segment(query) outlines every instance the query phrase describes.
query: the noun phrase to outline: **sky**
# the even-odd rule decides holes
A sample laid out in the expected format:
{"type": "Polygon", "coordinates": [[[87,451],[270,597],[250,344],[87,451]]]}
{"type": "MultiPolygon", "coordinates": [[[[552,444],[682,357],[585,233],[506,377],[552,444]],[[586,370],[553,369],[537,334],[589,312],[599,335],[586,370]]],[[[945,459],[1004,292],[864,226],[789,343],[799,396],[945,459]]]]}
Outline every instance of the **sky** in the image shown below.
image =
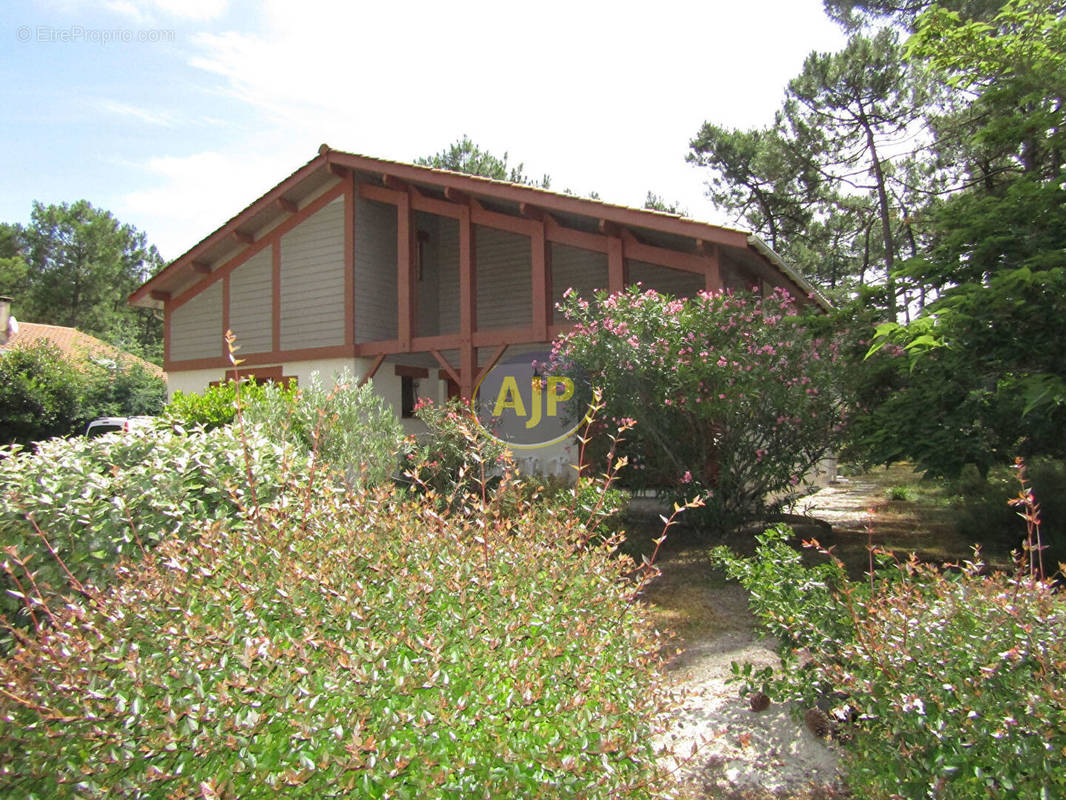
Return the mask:
{"type": "Polygon", "coordinates": [[[597,192],[604,201],[641,207],[649,190],[682,205],[691,217],[722,224],[737,224],[705,199],[702,170],[685,162],[691,140],[705,121],[742,129],[771,123],[789,79],[798,73],[808,52],[840,49],[845,37],[823,14],[820,0],[748,0],[569,2],[327,2],[319,0],[6,0],[0,7],[0,221],[27,223],[35,200],[48,204],[86,199],[145,232],[167,260],[175,258],[318,153],[320,146],[405,162],[440,151],[466,133],[481,147],[524,164],[526,175],[550,174],[554,191],[597,192]]]}

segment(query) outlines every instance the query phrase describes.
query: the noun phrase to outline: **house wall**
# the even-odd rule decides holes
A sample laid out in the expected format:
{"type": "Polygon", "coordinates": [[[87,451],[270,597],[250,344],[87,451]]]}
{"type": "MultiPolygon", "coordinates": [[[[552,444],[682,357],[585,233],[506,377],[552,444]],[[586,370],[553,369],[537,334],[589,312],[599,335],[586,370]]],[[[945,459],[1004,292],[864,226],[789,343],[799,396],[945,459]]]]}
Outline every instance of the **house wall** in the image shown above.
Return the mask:
{"type": "Polygon", "coordinates": [[[236,268],[230,275],[230,297],[229,326],[235,335],[242,354],[269,352],[273,349],[272,333],[273,325],[272,293],[273,289],[273,263],[272,250],[267,248],[236,268]]]}
{"type": "Polygon", "coordinates": [[[475,226],[475,238],[477,299],[477,326],[482,330],[497,328],[526,327],[532,323],[532,260],[530,239],[526,236],[483,226],[475,226]]]}
{"type": "Polygon", "coordinates": [[[633,260],[628,260],[628,278],[630,283],[641,283],[644,290],[653,289],[658,292],[683,297],[693,296],[706,289],[706,279],[702,274],[677,270],[633,260]]]}
{"type": "MultiPolygon", "coordinates": [[[[421,264],[416,264],[415,286],[416,296],[416,315],[414,323],[416,336],[431,336],[439,334],[439,290],[440,276],[438,250],[440,244],[439,223],[440,217],[436,215],[420,212],[415,215],[415,228],[418,235],[424,238],[420,245],[421,255],[421,264]]],[[[419,245],[416,239],[416,259],[419,245]]]]}
{"type": "Polygon", "coordinates": [[[565,320],[562,314],[554,310],[556,305],[562,302],[563,296],[567,289],[571,288],[580,296],[586,299],[591,299],[597,291],[608,288],[608,260],[606,254],[552,242],[549,246],[551,275],[553,322],[561,322],[565,320]]]}
{"type": "Polygon", "coordinates": [[[459,221],[451,218],[438,217],[438,245],[436,251],[438,263],[438,334],[459,333],[459,221]]]}
{"type": "Polygon", "coordinates": [[[221,356],[223,351],[222,309],[223,291],[222,281],[217,281],[198,294],[171,312],[169,356],[171,360],[179,360],[221,356]]]}
{"type": "Polygon", "coordinates": [[[344,219],[343,198],[339,198],[281,237],[281,350],[289,350],[345,344],[344,219]]]}
{"type": "Polygon", "coordinates": [[[398,334],[397,305],[397,211],[395,206],[366,200],[356,194],[354,243],[355,247],[355,337],[357,342],[388,340],[396,338],[398,334]]]}

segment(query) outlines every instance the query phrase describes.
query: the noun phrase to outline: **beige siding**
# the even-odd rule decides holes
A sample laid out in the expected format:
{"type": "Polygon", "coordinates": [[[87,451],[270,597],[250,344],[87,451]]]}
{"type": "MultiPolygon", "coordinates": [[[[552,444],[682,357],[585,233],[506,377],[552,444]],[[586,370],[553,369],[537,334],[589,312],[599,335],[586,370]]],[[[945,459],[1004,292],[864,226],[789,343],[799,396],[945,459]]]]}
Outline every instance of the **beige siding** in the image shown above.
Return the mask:
{"type": "Polygon", "coordinates": [[[170,360],[180,360],[210,358],[218,358],[223,354],[222,303],[223,292],[221,280],[217,280],[206,289],[172,312],[171,319],[170,360]]]}
{"type": "MultiPolygon", "coordinates": [[[[597,291],[608,287],[608,262],[606,254],[577,248],[556,243],[550,243],[552,301],[553,307],[562,301],[563,296],[567,289],[571,288],[580,296],[586,299],[591,299],[597,291]]],[[[553,320],[557,322],[563,321],[563,315],[553,310],[553,320]]]]}
{"type": "Polygon", "coordinates": [[[477,327],[482,330],[513,327],[528,327],[532,319],[531,252],[530,238],[522,235],[475,225],[477,281],[477,327]]]}
{"type": "Polygon", "coordinates": [[[242,353],[257,353],[272,351],[272,275],[273,249],[268,247],[235,269],[230,276],[230,305],[229,318],[230,328],[236,336],[242,353]]]}
{"type": "Polygon", "coordinates": [[[438,294],[439,334],[453,334],[459,332],[459,319],[460,315],[459,302],[459,223],[456,219],[441,217],[438,224],[439,240],[437,249],[438,269],[438,294]]]}
{"type": "Polygon", "coordinates": [[[641,283],[644,290],[652,289],[679,297],[685,297],[692,296],[705,289],[706,283],[704,274],[681,271],[637,261],[631,259],[628,263],[628,279],[631,284],[641,283]]]}
{"type": "Polygon", "coordinates": [[[304,221],[281,238],[281,350],[291,350],[344,344],[344,213],[343,200],[338,199],[304,221]]]}
{"type": "Polygon", "coordinates": [[[365,200],[357,195],[355,214],[355,331],[357,342],[388,340],[397,338],[397,288],[396,275],[397,253],[397,210],[395,206],[365,200]]]}
{"type": "Polygon", "coordinates": [[[747,271],[730,258],[723,256],[722,263],[722,279],[723,287],[735,291],[750,291],[756,282],[752,277],[750,277],[747,271]]]}

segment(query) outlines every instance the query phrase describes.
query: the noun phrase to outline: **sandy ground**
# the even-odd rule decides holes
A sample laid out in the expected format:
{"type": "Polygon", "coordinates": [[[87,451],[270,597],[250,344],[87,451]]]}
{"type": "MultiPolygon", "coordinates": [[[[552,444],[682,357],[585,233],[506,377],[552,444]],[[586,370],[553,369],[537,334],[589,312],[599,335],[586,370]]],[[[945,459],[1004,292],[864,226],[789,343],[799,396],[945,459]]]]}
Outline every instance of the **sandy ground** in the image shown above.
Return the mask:
{"type": "MultiPolygon", "coordinates": [[[[647,596],[663,623],[676,631],[681,652],[666,664],[670,683],[687,697],[664,741],[675,753],[665,761],[683,780],[685,798],[830,798],[844,795],[838,770],[838,754],[832,742],[815,736],[802,722],[802,712],[777,704],[755,713],[738,685],[727,683],[733,661],[761,666],[776,664],[775,642],[757,637],[745,590],[727,581],[710,567],[706,544],[686,545],[682,533],[672,548],[667,548],[659,565],[663,574],[648,587],[647,596]]],[[[861,532],[875,514],[869,509],[884,501],[884,488],[879,482],[859,479],[833,484],[806,498],[796,510],[831,524],[834,531],[861,532]]]]}

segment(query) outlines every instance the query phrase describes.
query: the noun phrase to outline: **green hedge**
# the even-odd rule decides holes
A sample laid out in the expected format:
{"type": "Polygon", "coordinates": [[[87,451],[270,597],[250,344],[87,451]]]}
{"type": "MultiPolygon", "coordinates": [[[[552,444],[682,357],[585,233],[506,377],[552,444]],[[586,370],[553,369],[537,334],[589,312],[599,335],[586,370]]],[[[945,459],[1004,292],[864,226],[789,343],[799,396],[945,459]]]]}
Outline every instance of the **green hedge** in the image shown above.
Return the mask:
{"type": "MultiPolygon", "coordinates": [[[[483,507],[473,501],[452,513],[390,486],[358,494],[294,479],[255,512],[179,512],[185,533],[170,537],[136,564],[123,565],[108,591],[51,607],[54,619],[0,660],[0,797],[43,798],[293,797],[324,798],[660,797],[665,787],[652,744],[666,701],[655,667],[662,644],[620,576],[634,564],[604,548],[585,548],[589,536],[570,518],[523,505],[483,507]]],[[[268,462],[281,450],[256,436],[253,463],[268,462]]],[[[53,505],[59,493],[36,495],[41,507],[53,505]]],[[[242,484],[231,491],[246,499],[251,488],[242,484]]]]}
{"type": "MultiPolygon", "coordinates": [[[[136,557],[169,536],[185,537],[209,523],[228,525],[241,522],[237,510],[275,497],[284,481],[306,473],[306,461],[289,447],[271,442],[260,428],[249,428],[243,437],[236,428],[226,427],[210,431],[177,432],[165,424],[89,439],[78,437],[40,442],[35,453],[15,448],[0,449],[0,548],[13,548],[21,559],[30,558],[37,585],[45,595],[69,588],[68,569],[80,583],[99,583],[121,557],[136,557]],[[257,497],[250,495],[247,474],[254,474],[257,497]],[[55,550],[63,566],[48,551],[55,550]]],[[[23,607],[10,573],[1,576],[0,612],[11,613],[23,607]]]]}

